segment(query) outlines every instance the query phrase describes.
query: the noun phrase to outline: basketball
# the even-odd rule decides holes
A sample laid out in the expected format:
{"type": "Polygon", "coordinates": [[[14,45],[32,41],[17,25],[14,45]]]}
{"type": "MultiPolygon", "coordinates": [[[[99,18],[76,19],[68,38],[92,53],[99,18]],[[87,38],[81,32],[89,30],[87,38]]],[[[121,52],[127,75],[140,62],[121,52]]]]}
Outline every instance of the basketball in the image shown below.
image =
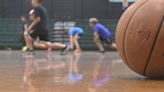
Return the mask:
{"type": "Polygon", "coordinates": [[[116,41],[118,50],[121,57],[126,64],[134,71],[141,75],[148,77],[164,77],[164,28],[164,0],[138,0],[137,2],[132,5],[125,11],[121,17],[117,26],[116,37],[116,41]]]}

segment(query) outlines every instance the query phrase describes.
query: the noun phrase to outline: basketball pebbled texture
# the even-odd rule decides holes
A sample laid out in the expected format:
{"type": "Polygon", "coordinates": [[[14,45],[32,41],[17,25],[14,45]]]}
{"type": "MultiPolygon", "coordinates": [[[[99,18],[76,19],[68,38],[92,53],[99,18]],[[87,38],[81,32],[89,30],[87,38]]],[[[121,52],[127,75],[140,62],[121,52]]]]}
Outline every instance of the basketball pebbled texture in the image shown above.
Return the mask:
{"type": "Polygon", "coordinates": [[[120,19],[118,25],[117,24],[116,39],[117,47],[120,55],[123,60],[131,69],[140,74],[145,76],[152,77],[164,77],[164,0],[138,0],[138,1],[129,7],[124,13],[120,19]]]}

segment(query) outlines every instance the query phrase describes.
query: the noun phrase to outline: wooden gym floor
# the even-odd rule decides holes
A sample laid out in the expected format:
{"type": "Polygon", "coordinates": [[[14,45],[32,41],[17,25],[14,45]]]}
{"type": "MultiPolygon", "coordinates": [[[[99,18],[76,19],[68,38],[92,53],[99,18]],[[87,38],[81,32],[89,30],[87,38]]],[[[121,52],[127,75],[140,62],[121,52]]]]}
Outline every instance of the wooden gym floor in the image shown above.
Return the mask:
{"type": "Polygon", "coordinates": [[[0,51],[0,92],[164,92],[164,80],[155,80],[147,79],[137,74],[129,69],[122,61],[119,56],[117,52],[109,52],[104,55],[96,52],[82,52],[81,54],[73,53],[68,53],[68,55],[64,56],[59,55],[59,52],[54,52],[50,55],[48,55],[43,51],[37,51],[35,56],[30,56],[22,55],[22,53],[18,51],[0,51]]]}

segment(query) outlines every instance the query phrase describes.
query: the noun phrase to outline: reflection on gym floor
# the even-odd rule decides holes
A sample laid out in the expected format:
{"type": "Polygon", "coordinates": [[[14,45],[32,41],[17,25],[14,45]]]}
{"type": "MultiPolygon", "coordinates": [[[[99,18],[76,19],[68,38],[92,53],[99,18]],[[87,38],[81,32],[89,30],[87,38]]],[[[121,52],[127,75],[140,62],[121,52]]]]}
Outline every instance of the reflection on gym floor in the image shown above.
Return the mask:
{"type": "Polygon", "coordinates": [[[118,52],[111,52],[104,54],[105,55],[95,52],[90,52],[74,53],[70,52],[65,56],[61,56],[57,51],[47,55],[45,52],[37,51],[35,56],[25,56],[21,53],[17,51],[12,51],[8,52],[0,51],[0,82],[1,80],[0,87],[0,92],[154,92],[158,89],[158,92],[164,92],[163,88],[164,86],[164,81],[153,80],[147,79],[135,73],[128,68],[122,61],[117,53],[118,52]]]}
{"type": "MultiPolygon", "coordinates": [[[[82,73],[80,68],[79,67],[79,62],[81,55],[81,53],[73,53],[73,54],[65,56],[58,56],[58,58],[56,58],[51,55],[47,55],[47,58],[37,58],[33,56],[24,58],[26,59],[26,60],[23,79],[24,83],[26,84],[28,88],[28,92],[41,92],[45,87],[45,89],[51,87],[49,86],[58,85],[70,85],[83,83],[83,81],[85,78],[82,73]]],[[[88,91],[89,92],[94,92],[98,89],[102,87],[104,84],[110,80],[110,69],[111,67],[107,65],[103,62],[104,60],[104,55],[98,55],[98,58],[95,63],[94,61],[93,67],[94,66],[92,70],[91,71],[92,75],[87,87],[88,91]]]]}

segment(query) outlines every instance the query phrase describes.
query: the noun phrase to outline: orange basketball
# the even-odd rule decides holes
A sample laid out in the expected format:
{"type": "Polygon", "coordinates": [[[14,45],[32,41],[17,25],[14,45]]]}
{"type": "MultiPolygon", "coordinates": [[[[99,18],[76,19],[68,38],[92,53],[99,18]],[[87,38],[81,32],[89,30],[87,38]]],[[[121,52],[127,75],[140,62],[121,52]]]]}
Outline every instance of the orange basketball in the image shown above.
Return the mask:
{"type": "Polygon", "coordinates": [[[138,0],[138,1],[129,7],[125,12],[120,19],[117,27],[116,36],[116,41],[118,48],[117,46],[120,55],[123,60],[131,69],[140,74],[145,76],[152,77],[164,77],[164,0],[138,0]]]}

